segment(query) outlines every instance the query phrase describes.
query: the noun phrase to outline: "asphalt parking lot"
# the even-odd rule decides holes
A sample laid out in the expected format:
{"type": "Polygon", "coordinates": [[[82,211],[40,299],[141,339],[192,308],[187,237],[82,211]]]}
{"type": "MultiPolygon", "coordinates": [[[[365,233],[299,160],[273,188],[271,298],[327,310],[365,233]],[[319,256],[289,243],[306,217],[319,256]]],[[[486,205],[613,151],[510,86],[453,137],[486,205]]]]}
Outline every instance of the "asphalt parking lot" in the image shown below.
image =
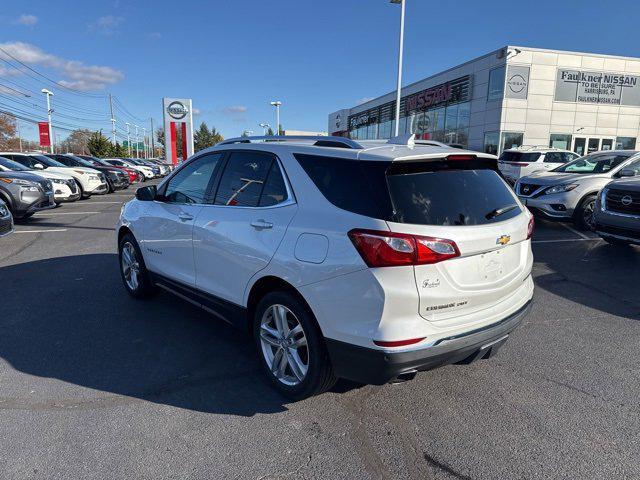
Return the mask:
{"type": "Polygon", "coordinates": [[[134,195],[133,190],[94,198],[38,214],[17,226],[16,233],[0,241],[0,477],[4,479],[150,478],[191,479],[359,478],[466,479],[545,478],[640,478],[640,421],[638,392],[640,388],[640,247],[616,248],[566,225],[538,221],[534,241],[536,291],[532,313],[495,358],[468,366],[451,366],[421,374],[412,382],[381,387],[363,386],[342,382],[327,394],[293,404],[277,394],[262,379],[251,343],[245,336],[185,302],[162,292],[148,303],[129,299],[120,283],[113,228],[122,204],[134,195]]]}

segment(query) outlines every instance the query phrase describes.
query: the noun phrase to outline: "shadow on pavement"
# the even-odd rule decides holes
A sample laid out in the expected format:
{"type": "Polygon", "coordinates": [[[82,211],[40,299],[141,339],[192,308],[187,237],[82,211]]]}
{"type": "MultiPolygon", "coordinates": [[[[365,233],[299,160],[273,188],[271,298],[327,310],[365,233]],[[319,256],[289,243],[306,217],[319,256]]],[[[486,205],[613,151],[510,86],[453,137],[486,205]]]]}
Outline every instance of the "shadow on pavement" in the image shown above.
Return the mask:
{"type": "Polygon", "coordinates": [[[640,321],[640,248],[636,247],[613,246],[603,242],[570,242],[534,246],[534,258],[537,264],[543,263],[553,272],[535,276],[536,286],[580,305],[606,313],[640,321]]]}
{"type": "MultiPolygon", "coordinates": [[[[51,378],[116,395],[103,396],[91,394],[81,400],[51,400],[52,404],[70,403],[69,407],[82,407],[88,404],[130,402],[135,398],[197,411],[245,416],[284,411],[287,400],[275,392],[263,377],[252,342],[247,336],[191,305],[168,294],[160,293],[150,301],[136,301],[127,295],[121,284],[116,254],[96,254],[42,260],[0,268],[4,301],[0,322],[0,356],[17,370],[32,375],[51,378]]],[[[3,403],[20,403],[20,399],[5,399],[3,403]]]]}

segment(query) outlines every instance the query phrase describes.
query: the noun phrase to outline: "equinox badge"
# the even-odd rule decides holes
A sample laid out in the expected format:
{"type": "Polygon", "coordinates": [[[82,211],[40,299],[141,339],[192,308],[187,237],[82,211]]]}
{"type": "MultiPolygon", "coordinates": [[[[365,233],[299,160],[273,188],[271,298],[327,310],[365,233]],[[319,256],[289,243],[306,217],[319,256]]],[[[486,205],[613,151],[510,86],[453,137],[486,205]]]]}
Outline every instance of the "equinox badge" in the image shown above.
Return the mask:
{"type": "Polygon", "coordinates": [[[499,244],[504,246],[510,242],[511,238],[509,235],[503,235],[499,237],[498,237],[496,241],[496,244],[499,244]]]}

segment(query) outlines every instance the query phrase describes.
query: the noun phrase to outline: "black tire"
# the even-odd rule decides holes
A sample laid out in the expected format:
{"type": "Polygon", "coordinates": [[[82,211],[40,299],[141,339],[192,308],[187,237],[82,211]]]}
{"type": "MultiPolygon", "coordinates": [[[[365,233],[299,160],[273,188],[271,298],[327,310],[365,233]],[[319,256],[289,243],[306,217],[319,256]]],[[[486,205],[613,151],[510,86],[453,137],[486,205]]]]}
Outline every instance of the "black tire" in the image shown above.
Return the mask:
{"type": "Polygon", "coordinates": [[[90,198],[91,195],[86,195],[83,189],[81,184],[76,179],[75,181],[80,193],[80,200],[90,198]]]}
{"type": "Polygon", "coordinates": [[[299,400],[322,393],[330,389],[337,381],[329,358],[324,339],[313,314],[309,309],[306,304],[293,294],[286,291],[273,291],[263,297],[256,307],[253,322],[253,335],[260,363],[265,374],[273,386],[281,393],[290,399],[299,400]],[[271,370],[264,353],[260,334],[262,318],[266,311],[274,305],[283,305],[295,315],[295,319],[300,323],[307,341],[306,349],[308,364],[306,375],[297,385],[288,385],[279,380],[271,370]]]}
{"type": "Polygon", "coordinates": [[[582,199],[579,205],[575,210],[573,220],[576,227],[581,230],[593,231],[595,227],[595,222],[593,218],[593,214],[595,206],[596,196],[595,194],[591,194],[582,199]]]}
{"type": "Polygon", "coordinates": [[[147,298],[154,294],[156,290],[156,286],[152,283],[150,275],[147,269],[140,249],[137,242],[132,234],[128,233],[123,236],[119,243],[119,268],[123,284],[128,293],[134,298],[139,299],[147,298]],[[138,282],[135,288],[129,284],[125,276],[125,270],[123,264],[123,251],[127,245],[131,245],[135,253],[135,257],[138,267],[138,272],[136,275],[138,282]]]}

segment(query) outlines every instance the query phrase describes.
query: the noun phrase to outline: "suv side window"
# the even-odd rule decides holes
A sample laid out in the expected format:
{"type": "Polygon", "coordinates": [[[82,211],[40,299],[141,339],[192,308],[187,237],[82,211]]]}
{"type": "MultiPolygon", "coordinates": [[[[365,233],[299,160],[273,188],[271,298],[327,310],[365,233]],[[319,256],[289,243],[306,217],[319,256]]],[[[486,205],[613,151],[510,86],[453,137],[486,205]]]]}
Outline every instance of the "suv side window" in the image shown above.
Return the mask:
{"type": "Polygon", "coordinates": [[[169,181],[163,196],[165,202],[172,203],[204,204],[209,185],[213,177],[214,172],[222,157],[222,153],[217,153],[203,156],[194,160],[176,173],[169,181]]]}
{"type": "Polygon", "coordinates": [[[255,207],[258,206],[268,173],[275,158],[267,153],[244,151],[231,153],[221,178],[215,199],[215,205],[255,207]]]}
{"type": "Polygon", "coordinates": [[[566,160],[565,159],[565,154],[561,152],[547,152],[545,155],[544,159],[544,163],[565,163],[568,161],[566,160]]]}
{"type": "Polygon", "coordinates": [[[259,207],[264,207],[276,205],[286,200],[287,198],[287,192],[285,182],[279,165],[277,161],[273,161],[272,165],[266,180],[264,186],[259,202],[259,207]]]}

